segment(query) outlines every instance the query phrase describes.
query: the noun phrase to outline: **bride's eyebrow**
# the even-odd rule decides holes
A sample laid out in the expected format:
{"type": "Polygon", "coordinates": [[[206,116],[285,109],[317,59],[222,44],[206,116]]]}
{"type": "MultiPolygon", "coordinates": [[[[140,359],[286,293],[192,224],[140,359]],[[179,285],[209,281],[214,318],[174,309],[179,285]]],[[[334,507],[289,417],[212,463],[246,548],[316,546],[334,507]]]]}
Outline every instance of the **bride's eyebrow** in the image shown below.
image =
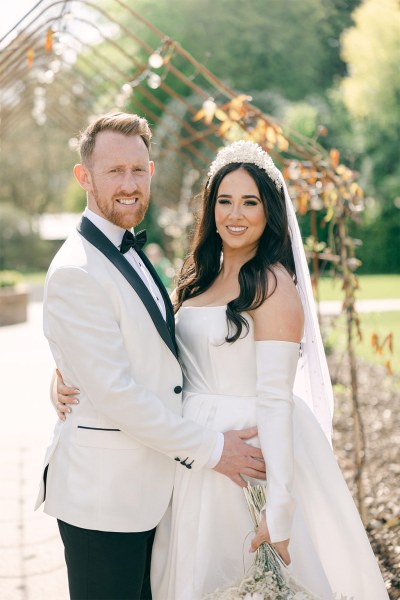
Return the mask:
{"type": "MultiPolygon", "coordinates": [[[[248,195],[244,195],[240,197],[243,199],[255,199],[260,200],[260,199],[257,195],[250,194],[248,195]]],[[[216,197],[219,198],[232,198],[232,195],[228,194],[224,193],[226,194],[220,194],[216,197]]]]}

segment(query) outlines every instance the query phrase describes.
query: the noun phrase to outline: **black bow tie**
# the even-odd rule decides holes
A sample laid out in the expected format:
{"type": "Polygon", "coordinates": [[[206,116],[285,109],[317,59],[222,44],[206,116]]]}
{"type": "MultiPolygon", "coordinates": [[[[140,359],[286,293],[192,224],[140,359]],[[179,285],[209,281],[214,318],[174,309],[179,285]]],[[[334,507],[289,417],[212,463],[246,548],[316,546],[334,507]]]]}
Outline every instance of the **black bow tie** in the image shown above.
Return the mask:
{"type": "Polygon", "coordinates": [[[146,242],[147,238],[146,230],[142,230],[135,235],[130,231],[126,230],[123,236],[120,248],[120,252],[124,254],[131,248],[135,248],[138,252],[146,242]]]}

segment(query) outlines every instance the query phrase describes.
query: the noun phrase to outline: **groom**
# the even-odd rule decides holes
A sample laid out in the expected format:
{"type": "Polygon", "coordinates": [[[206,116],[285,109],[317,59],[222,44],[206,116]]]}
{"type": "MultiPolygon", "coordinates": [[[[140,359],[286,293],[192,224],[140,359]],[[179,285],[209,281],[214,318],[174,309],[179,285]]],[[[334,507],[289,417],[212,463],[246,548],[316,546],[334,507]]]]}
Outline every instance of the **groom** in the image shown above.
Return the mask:
{"type": "Polygon", "coordinates": [[[66,383],[78,386],[80,403],[65,421],[57,423],[52,444],[46,453],[44,474],[37,507],[45,500],[45,512],[57,518],[65,552],[71,598],[75,600],[151,599],[149,575],[151,551],[155,528],[166,510],[171,497],[175,467],[191,469],[212,468],[241,484],[240,473],[260,478],[264,468],[260,451],[243,442],[256,434],[255,429],[223,434],[209,430],[181,417],[182,376],[175,343],[173,310],[166,291],[141,248],[141,236],[135,237],[129,230],[141,222],[148,207],[154,163],[149,159],[151,132],[146,120],[133,114],[115,113],[98,117],[82,134],[80,140],[81,163],[74,167],[75,177],[87,193],[87,206],[77,232],[70,236],[55,257],[48,271],[44,300],[44,330],[56,363],[66,383]]]}

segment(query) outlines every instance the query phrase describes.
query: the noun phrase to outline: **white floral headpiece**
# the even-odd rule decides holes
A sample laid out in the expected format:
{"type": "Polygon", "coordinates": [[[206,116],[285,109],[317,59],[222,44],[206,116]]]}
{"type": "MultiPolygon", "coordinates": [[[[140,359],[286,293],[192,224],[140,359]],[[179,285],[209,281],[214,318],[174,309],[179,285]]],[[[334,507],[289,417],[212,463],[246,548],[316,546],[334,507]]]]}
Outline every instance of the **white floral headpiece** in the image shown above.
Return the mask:
{"type": "Polygon", "coordinates": [[[266,152],[256,143],[249,141],[239,140],[225,147],[219,151],[215,159],[211,164],[208,174],[208,182],[207,187],[210,187],[212,180],[218,171],[223,167],[232,163],[250,163],[254,164],[266,172],[277,187],[278,191],[282,189],[282,182],[279,170],[276,167],[270,155],[266,152]]]}

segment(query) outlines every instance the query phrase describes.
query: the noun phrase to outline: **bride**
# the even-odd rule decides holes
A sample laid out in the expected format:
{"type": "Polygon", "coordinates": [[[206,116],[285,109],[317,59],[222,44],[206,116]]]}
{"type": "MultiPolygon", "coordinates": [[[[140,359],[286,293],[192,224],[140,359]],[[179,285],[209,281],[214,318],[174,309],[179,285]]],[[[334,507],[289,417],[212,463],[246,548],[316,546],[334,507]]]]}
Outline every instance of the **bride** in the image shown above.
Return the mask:
{"type": "MultiPolygon", "coordinates": [[[[335,460],[330,443],[332,406],[332,390],[314,308],[308,270],[297,222],[284,180],[267,153],[254,143],[239,141],[221,150],[210,167],[202,199],[202,214],[197,226],[193,249],[182,269],[174,296],[177,338],[184,375],[184,416],[210,428],[221,431],[258,425],[258,439],[253,442],[261,447],[267,467],[266,504],[257,537],[252,541],[252,551],[264,540],[272,543],[297,580],[319,598],[329,600],[336,594],[359,600],[384,600],[388,597],[377,563],[355,506],[335,460]]],[[[252,524],[242,490],[213,469],[194,472],[177,469],[171,506],[157,528],[152,557],[152,591],[154,600],[201,600],[205,595],[241,580],[253,560],[248,537],[252,524]]],[[[58,385],[60,402],[67,402],[68,388],[58,385]]]]}

